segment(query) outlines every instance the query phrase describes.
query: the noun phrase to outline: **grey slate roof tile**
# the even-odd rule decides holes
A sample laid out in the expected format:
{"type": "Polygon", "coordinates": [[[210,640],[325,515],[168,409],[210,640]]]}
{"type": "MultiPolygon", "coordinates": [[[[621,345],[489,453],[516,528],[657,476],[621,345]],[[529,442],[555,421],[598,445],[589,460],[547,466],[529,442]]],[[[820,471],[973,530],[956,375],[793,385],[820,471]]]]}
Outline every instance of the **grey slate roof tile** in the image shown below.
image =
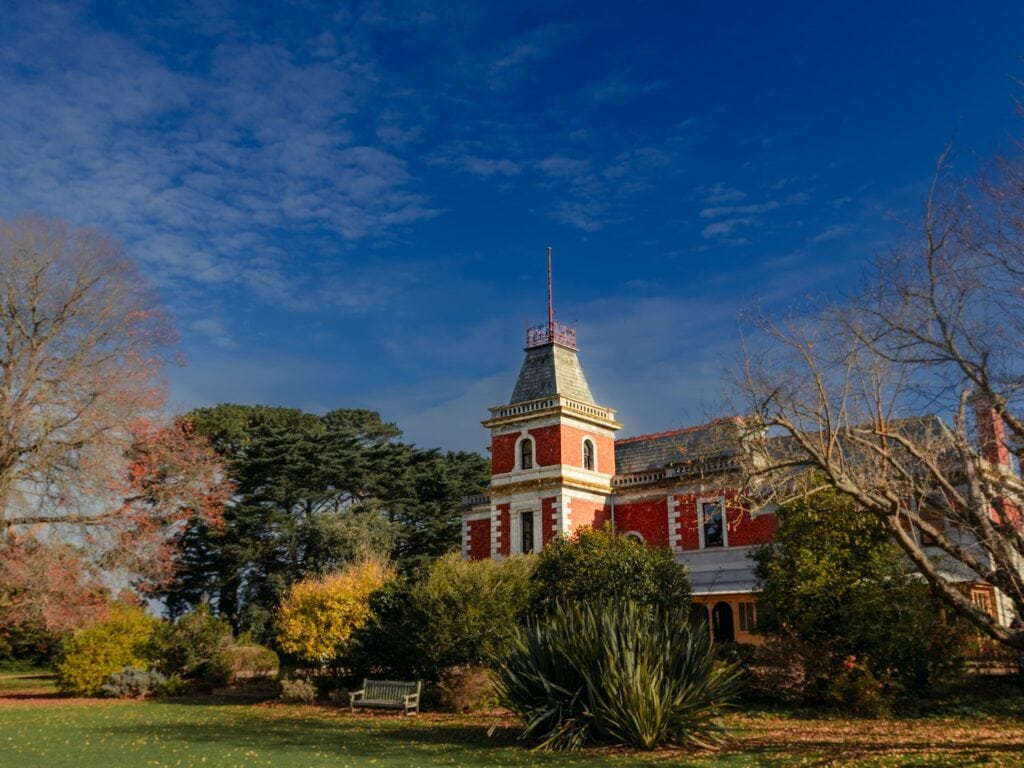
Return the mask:
{"type": "Polygon", "coordinates": [[[616,459],[616,475],[656,470],[678,462],[724,458],[736,455],[740,450],[742,434],[739,423],[733,419],[725,419],[700,426],[618,440],[615,445],[616,459]]]}
{"type": "Polygon", "coordinates": [[[595,404],[575,350],[553,343],[526,349],[526,356],[510,400],[510,404],[518,403],[555,395],[564,395],[588,404],[595,404]]]}

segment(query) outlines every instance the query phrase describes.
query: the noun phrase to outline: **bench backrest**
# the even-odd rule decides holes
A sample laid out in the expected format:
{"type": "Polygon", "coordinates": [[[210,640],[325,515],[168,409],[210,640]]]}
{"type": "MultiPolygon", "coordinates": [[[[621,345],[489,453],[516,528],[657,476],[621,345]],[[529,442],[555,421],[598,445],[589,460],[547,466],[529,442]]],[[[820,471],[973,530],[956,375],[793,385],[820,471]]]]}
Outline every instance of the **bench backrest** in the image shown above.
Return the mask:
{"type": "Polygon", "coordinates": [[[421,682],[413,682],[378,680],[364,679],[364,698],[371,700],[393,701],[402,701],[405,695],[420,693],[421,682]]]}

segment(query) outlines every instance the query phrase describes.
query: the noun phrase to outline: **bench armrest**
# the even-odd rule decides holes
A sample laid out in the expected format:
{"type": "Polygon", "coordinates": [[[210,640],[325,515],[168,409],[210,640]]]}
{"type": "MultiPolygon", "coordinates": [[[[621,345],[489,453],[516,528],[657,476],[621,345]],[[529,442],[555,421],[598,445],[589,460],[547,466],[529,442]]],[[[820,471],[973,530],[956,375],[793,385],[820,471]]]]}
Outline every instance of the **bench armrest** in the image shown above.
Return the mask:
{"type": "Polygon", "coordinates": [[[408,694],[403,697],[406,703],[418,702],[419,697],[419,693],[412,694],[408,694]]]}
{"type": "Polygon", "coordinates": [[[359,689],[361,690],[353,691],[349,692],[349,697],[350,703],[354,701],[357,696],[365,696],[365,689],[359,689]]]}

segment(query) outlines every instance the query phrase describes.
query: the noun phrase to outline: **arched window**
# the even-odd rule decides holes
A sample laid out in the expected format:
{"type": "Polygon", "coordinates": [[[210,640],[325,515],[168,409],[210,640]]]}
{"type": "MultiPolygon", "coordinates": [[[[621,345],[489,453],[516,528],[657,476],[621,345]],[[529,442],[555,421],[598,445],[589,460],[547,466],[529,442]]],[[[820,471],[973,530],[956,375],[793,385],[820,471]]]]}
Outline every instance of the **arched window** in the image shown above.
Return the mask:
{"type": "Polygon", "coordinates": [[[595,467],[595,454],[594,443],[588,439],[583,440],[583,469],[594,471],[595,467]]]}
{"type": "Polygon", "coordinates": [[[524,438],[520,444],[520,469],[531,469],[533,466],[533,441],[529,438],[524,438]]]}

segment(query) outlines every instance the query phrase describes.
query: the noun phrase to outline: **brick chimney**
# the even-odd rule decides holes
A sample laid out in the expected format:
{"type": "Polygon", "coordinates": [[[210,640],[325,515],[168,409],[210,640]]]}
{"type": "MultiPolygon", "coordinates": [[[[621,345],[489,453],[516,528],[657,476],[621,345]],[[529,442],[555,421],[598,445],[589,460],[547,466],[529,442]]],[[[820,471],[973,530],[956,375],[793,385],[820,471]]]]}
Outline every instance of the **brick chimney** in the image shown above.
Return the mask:
{"type": "Polygon", "coordinates": [[[973,398],[972,403],[975,413],[979,444],[982,458],[986,461],[996,465],[1007,467],[1011,467],[1011,455],[1006,439],[1004,422],[992,404],[990,399],[983,395],[978,395],[973,398]]]}

